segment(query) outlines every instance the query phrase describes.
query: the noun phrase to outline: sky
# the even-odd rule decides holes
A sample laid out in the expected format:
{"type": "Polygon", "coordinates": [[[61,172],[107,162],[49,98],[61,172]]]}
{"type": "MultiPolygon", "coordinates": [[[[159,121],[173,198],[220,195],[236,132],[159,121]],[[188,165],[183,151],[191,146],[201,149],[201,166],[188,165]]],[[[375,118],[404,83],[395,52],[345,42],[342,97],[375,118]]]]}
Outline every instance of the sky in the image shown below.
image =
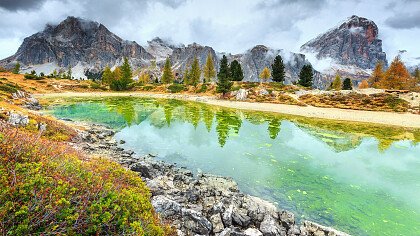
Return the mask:
{"type": "Polygon", "coordinates": [[[153,38],[158,36],[176,43],[189,44],[193,42],[213,47],[217,51],[222,52],[241,53],[258,44],[263,44],[270,47],[298,52],[301,45],[345,20],[353,14],[373,20],[379,26],[379,36],[383,41],[383,47],[389,61],[402,50],[408,51],[402,56],[408,61],[418,60],[412,63],[420,63],[420,0],[261,0],[104,0],[0,0],[0,58],[4,58],[15,53],[25,37],[42,30],[47,23],[57,24],[68,16],[74,16],[99,22],[124,39],[135,41],[142,45],[153,38]]]}

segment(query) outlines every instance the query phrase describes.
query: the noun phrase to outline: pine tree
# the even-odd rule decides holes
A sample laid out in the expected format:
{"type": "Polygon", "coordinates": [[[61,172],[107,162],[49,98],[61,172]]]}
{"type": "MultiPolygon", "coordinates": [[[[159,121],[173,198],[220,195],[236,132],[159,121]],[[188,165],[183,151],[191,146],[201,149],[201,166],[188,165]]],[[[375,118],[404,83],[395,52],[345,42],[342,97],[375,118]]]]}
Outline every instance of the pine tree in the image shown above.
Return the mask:
{"type": "Polygon", "coordinates": [[[236,60],[235,60],[231,62],[230,67],[232,81],[242,81],[244,78],[243,72],[240,63],[236,60]]]}
{"type": "Polygon", "coordinates": [[[166,59],[166,60],[163,71],[163,74],[161,80],[162,83],[167,84],[172,83],[174,78],[171,66],[171,62],[168,56],[166,59]]]}
{"type": "Polygon", "coordinates": [[[228,92],[229,92],[231,88],[233,83],[230,80],[230,75],[228,63],[227,58],[224,54],[220,62],[220,68],[218,74],[218,79],[216,91],[223,94],[223,96],[228,92]]]}
{"type": "Polygon", "coordinates": [[[188,65],[185,69],[184,73],[183,74],[183,82],[185,85],[189,85],[190,83],[190,72],[188,68],[188,65]]]}
{"type": "Polygon", "coordinates": [[[66,77],[68,78],[66,79],[72,79],[72,71],[71,66],[69,66],[66,77]]]}
{"type": "Polygon", "coordinates": [[[273,81],[278,82],[284,82],[285,76],[285,67],[281,56],[279,55],[277,55],[274,60],[274,63],[271,65],[272,69],[272,73],[273,81]]]}
{"type": "Polygon", "coordinates": [[[313,74],[313,70],[311,65],[308,64],[303,66],[299,75],[299,79],[298,84],[305,87],[312,87],[313,74]]]}
{"type": "Polygon", "coordinates": [[[121,67],[121,79],[123,82],[128,84],[128,83],[132,82],[132,72],[131,67],[129,63],[127,58],[125,56],[123,64],[121,67]]]}
{"type": "Polygon", "coordinates": [[[390,66],[386,72],[384,77],[380,83],[381,87],[385,89],[396,89],[405,90],[412,89],[415,85],[415,81],[411,76],[404,64],[398,56],[392,61],[392,62],[390,66]]]}
{"type": "Polygon", "coordinates": [[[331,88],[337,91],[338,91],[342,89],[342,84],[340,76],[337,74],[333,82],[331,88]]]}
{"type": "Polygon", "coordinates": [[[189,79],[189,84],[195,86],[200,82],[200,76],[201,74],[199,62],[197,58],[198,57],[195,57],[193,62],[191,68],[189,79]]]}
{"type": "Polygon", "coordinates": [[[420,69],[417,67],[414,72],[413,75],[416,80],[416,83],[419,84],[420,84],[420,69]]]}
{"type": "Polygon", "coordinates": [[[359,89],[365,89],[369,88],[369,84],[368,84],[367,80],[363,80],[359,85],[359,87],[358,85],[359,89]]]}
{"type": "Polygon", "coordinates": [[[342,89],[345,90],[350,90],[354,89],[352,87],[352,83],[350,79],[351,78],[347,78],[343,81],[343,85],[342,89]]]}
{"type": "Polygon", "coordinates": [[[113,74],[109,66],[106,66],[102,74],[102,75],[101,79],[103,84],[105,84],[109,85],[113,79],[113,74]]]}
{"type": "Polygon", "coordinates": [[[379,61],[376,65],[374,70],[371,76],[368,81],[371,87],[375,88],[379,88],[380,87],[380,83],[383,79],[384,78],[383,63],[382,61],[379,61]]]}
{"type": "Polygon", "coordinates": [[[213,61],[212,55],[209,53],[207,57],[205,67],[204,65],[203,72],[204,82],[211,82],[211,81],[216,75],[216,73],[213,61]]]}
{"type": "Polygon", "coordinates": [[[265,67],[262,71],[259,76],[261,82],[265,82],[269,80],[268,79],[271,77],[271,73],[268,67],[265,67]]]}
{"type": "Polygon", "coordinates": [[[19,74],[20,68],[20,64],[18,61],[15,65],[14,69],[12,71],[13,74],[19,74]]]}

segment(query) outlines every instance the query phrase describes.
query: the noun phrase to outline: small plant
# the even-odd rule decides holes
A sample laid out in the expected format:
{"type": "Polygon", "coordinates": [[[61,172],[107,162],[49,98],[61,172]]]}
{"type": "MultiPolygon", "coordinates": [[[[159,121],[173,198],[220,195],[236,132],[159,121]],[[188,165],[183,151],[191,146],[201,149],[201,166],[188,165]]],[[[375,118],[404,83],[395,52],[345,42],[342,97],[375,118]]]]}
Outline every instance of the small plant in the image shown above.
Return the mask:
{"type": "Polygon", "coordinates": [[[168,89],[170,93],[178,93],[185,90],[187,88],[182,84],[170,84],[172,85],[168,86],[168,89]]]}

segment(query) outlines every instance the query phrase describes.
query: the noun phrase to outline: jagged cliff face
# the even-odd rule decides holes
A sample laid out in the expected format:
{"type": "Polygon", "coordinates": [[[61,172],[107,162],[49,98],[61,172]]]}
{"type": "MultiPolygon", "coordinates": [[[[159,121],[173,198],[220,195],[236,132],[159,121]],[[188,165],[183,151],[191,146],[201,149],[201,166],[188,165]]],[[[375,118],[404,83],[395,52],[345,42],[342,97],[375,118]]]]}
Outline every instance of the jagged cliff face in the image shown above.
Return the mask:
{"type": "Polygon", "coordinates": [[[338,64],[354,66],[363,69],[373,69],[378,61],[382,61],[387,64],[386,54],[382,50],[382,40],[378,38],[378,27],[373,21],[357,16],[352,16],[338,27],[334,28],[312,40],[303,45],[300,49],[304,52],[315,52],[318,59],[331,58],[335,60],[338,64]]]}
{"type": "Polygon", "coordinates": [[[25,66],[37,65],[51,63],[63,68],[74,67],[79,63],[88,68],[99,71],[107,65],[112,66],[124,57],[131,58],[132,64],[139,65],[146,64],[152,57],[145,49],[136,43],[123,40],[119,37],[112,33],[104,26],[96,22],[88,21],[79,18],[69,17],[57,26],[47,25],[44,31],[35,34],[29,37],[25,38],[23,43],[18,50],[16,54],[1,61],[0,63],[7,66],[18,61],[25,66]]]}

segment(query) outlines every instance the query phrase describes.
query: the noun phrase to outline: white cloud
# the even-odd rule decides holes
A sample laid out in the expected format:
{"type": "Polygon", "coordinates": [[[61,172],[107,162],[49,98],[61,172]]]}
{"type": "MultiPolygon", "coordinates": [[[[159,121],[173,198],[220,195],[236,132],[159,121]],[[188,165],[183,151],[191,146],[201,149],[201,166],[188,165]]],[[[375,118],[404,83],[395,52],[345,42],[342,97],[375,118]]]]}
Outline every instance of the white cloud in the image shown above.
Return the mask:
{"type": "MultiPolygon", "coordinates": [[[[302,44],[331,28],[352,15],[357,15],[369,18],[376,22],[379,27],[384,49],[391,60],[401,48],[407,50],[407,54],[412,57],[420,57],[420,49],[417,45],[417,39],[420,34],[420,28],[406,26],[410,29],[398,28],[389,24],[398,14],[402,19],[397,23],[403,24],[411,19],[404,19],[419,10],[412,7],[402,6],[393,0],[376,1],[372,0],[366,1],[355,0],[351,1],[329,0],[247,0],[161,0],[157,1],[147,0],[136,1],[132,0],[102,0],[99,5],[97,1],[83,0],[46,0],[44,4],[22,8],[21,0],[19,6],[8,6],[12,11],[0,7],[0,58],[4,58],[13,54],[25,37],[43,29],[46,23],[57,23],[70,15],[95,20],[105,25],[113,32],[127,40],[134,40],[142,44],[155,37],[170,38],[175,42],[188,44],[194,42],[211,46],[220,51],[240,53],[258,44],[264,44],[270,47],[298,51],[302,44]]],[[[417,4],[412,0],[404,0],[405,4],[417,4]]]]}

